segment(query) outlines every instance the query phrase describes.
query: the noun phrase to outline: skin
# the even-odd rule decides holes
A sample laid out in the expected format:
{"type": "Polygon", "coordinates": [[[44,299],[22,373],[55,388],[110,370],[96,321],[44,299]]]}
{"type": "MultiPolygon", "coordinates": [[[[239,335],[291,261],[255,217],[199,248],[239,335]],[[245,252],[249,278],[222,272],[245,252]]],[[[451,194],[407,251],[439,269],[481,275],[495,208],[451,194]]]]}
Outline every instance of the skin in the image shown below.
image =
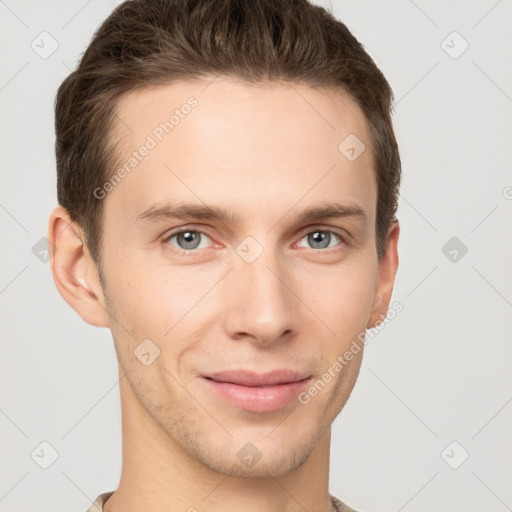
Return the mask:
{"type": "Polygon", "coordinates": [[[261,373],[278,367],[304,371],[318,379],[366,328],[371,328],[387,314],[398,264],[398,222],[390,226],[385,254],[379,263],[375,246],[376,186],[369,133],[360,107],[347,95],[297,84],[275,83],[256,86],[222,77],[214,80],[175,83],[130,93],[120,101],[114,135],[119,141],[121,155],[128,157],[171,112],[193,95],[199,103],[104,199],[103,288],[79,227],[61,206],[52,211],[48,236],[55,245],[51,268],[60,293],[88,324],[111,328],[119,365],[123,439],[123,463],[119,487],[105,505],[105,512],[200,510],[215,512],[230,510],[281,512],[331,510],[328,491],[331,424],[345,404],[357,380],[363,349],[305,406],[295,400],[278,410],[261,413],[238,409],[211,392],[200,374],[242,367],[261,373]],[[235,223],[207,219],[137,221],[137,216],[154,204],[170,201],[222,207],[240,217],[235,223]],[[297,219],[306,208],[331,202],[356,204],[367,215],[367,224],[357,215],[298,224],[297,219]],[[366,144],[366,150],[354,161],[347,160],[337,146],[351,132],[366,144]],[[181,227],[202,231],[200,246],[183,255],[184,238],[165,238],[181,227]],[[160,356],[146,367],[133,353],[143,339],[150,339],[160,349],[160,356]],[[264,250],[251,264],[244,260],[235,249],[250,235],[264,250]],[[262,458],[251,467],[242,464],[236,453],[249,442],[258,448],[262,458]],[[307,235],[319,230],[332,233],[328,248],[321,248],[307,235]]]}

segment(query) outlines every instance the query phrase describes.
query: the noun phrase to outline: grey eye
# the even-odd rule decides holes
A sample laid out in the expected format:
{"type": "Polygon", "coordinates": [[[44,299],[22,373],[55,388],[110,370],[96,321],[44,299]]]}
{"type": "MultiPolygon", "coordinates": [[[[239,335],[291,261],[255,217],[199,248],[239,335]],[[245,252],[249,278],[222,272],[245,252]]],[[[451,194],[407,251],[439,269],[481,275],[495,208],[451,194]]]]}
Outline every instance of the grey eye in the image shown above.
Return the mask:
{"type": "Polygon", "coordinates": [[[169,239],[170,242],[175,237],[179,248],[187,250],[195,249],[199,247],[203,234],[198,231],[187,230],[189,231],[183,231],[176,234],[169,239]]]}
{"type": "Polygon", "coordinates": [[[309,246],[314,249],[324,249],[330,247],[336,246],[336,239],[341,240],[340,236],[332,231],[324,230],[318,230],[310,233],[304,236],[302,240],[306,239],[309,246]]]}

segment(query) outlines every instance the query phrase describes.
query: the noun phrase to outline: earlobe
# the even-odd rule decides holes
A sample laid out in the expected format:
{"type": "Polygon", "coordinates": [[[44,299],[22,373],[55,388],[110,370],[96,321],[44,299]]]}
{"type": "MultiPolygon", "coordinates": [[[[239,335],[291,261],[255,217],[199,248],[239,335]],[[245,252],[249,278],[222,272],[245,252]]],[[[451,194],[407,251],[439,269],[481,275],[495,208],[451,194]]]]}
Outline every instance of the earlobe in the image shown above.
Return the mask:
{"type": "Polygon", "coordinates": [[[398,241],[400,228],[398,221],[393,221],[388,231],[385,251],[379,264],[377,281],[372,308],[366,329],[370,329],[382,322],[387,315],[399,262],[398,253],[398,241]]]}
{"type": "Polygon", "coordinates": [[[51,267],[54,281],[61,295],[72,308],[89,324],[100,327],[109,327],[109,320],[105,305],[104,295],[96,265],[85,244],[82,230],[76,223],[72,221],[66,209],[60,206],[52,211],[49,221],[48,232],[49,245],[52,249],[50,256],[51,267]]]}

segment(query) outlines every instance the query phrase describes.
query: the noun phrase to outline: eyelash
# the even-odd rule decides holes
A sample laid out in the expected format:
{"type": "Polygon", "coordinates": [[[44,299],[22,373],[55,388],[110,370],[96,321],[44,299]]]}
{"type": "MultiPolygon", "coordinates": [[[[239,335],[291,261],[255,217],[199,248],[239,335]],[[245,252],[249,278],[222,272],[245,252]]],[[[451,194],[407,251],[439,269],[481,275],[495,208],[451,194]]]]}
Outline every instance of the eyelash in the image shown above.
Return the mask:
{"type": "MultiPolygon", "coordinates": [[[[318,253],[318,252],[329,253],[333,251],[339,250],[338,245],[348,245],[347,237],[343,231],[331,228],[327,229],[323,228],[308,229],[308,230],[301,233],[299,241],[308,235],[316,232],[329,233],[333,234],[340,239],[340,244],[338,244],[334,247],[321,249],[317,249],[309,248],[309,250],[318,253]]],[[[211,239],[207,233],[195,228],[181,228],[166,235],[165,235],[162,241],[170,245],[170,240],[181,233],[188,232],[195,232],[205,236],[211,239]]],[[[191,256],[200,251],[200,249],[193,249],[187,250],[172,246],[173,249],[180,254],[187,256],[191,256]]]]}

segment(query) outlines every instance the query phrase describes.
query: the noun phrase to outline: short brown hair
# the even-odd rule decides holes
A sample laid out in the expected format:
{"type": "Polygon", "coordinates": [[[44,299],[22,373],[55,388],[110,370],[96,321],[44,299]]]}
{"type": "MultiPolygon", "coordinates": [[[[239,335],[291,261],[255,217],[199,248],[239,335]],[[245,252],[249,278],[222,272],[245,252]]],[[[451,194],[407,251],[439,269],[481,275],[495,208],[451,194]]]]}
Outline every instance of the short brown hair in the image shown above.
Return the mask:
{"type": "Polygon", "coordinates": [[[86,243],[101,272],[102,202],[92,192],[105,183],[117,165],[116,143],[110,136],[116,114],[116,105],[124,94],[142,87],[167,84],[180,79],[199,79],[214,75],[222,75],[254,82],[286,81],[347,92],[363,110],[370,131],[378,192],[376,227],[376,244],[379,261],[384,252],[388,229],[396,214],[401,171],[400,157],[391,119],[393,92],[381,71],[344,24],[324,9],[305,0],[128,0],[119,5],[96,31],[77,67],[59,86],[55,103],[56,148],[58,201],[83,229],[86,243]]]}

